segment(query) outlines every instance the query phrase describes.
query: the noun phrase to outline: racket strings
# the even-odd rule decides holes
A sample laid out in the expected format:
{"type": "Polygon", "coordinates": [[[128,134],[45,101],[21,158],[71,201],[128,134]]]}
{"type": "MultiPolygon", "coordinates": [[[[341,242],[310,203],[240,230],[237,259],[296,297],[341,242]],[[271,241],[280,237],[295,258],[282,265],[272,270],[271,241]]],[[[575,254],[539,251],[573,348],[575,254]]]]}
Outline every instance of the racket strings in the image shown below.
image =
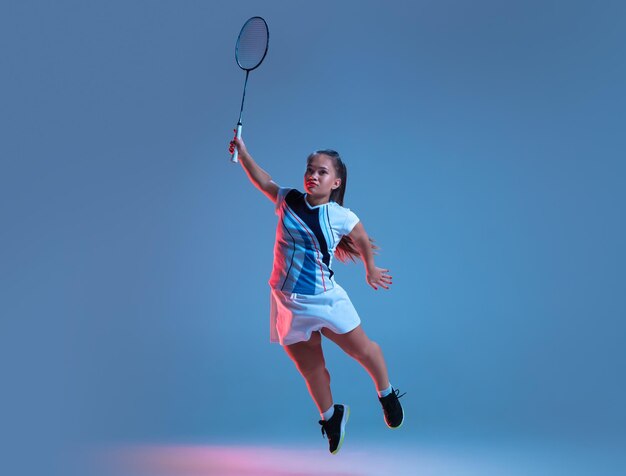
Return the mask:
{"type": "Polygon", "coordinates": [[[251,70],[260,65],[264,58],[267,51],[269,36],[267,25],[263,19],[257,17],[249,20],[242,29],[238,39],[236,51],[236,59],[239,66],[245,70],[251,70]]]}

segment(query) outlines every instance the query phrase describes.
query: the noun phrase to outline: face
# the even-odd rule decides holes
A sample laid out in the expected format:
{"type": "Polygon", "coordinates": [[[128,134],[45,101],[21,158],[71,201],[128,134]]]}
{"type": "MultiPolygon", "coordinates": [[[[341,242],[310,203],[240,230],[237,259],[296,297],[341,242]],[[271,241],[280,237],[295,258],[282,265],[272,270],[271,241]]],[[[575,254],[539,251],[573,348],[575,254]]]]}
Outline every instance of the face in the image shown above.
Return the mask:
{"type": "Polygon", "coordinates": [[[329,198],[332,191],[341,185],[341,180],[337,176],[332,158],[324,154],[318,154],[311,159],[304,174],[304,186],[307,193],[312,196],[318,198],[329,198]]]}

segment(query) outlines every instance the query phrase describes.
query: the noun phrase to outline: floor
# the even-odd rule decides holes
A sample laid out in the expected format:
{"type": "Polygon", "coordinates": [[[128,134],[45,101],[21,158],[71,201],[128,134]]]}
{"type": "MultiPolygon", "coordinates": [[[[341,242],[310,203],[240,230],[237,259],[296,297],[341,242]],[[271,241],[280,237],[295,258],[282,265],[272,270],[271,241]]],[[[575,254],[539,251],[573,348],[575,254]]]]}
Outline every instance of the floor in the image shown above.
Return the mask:
{"type": "Polygon", "coordinates": [[[370,441],[355,441],[346,439],[338,455],[331,455],[325,446],[313,446],[300,443],[280,444],[225,444],[185,445],[169,444],[131,445],[102,448],[92,454],[92,464],[96,463],[103,474],[119,476],[361,476],[401,476],[408,475],[431,476],[483,476],[488,475],[509,476],[577,475],[609,476],[626,474],[626,451],[619,445],[581,445],[511,441],[461,443],[428,441],[423,441],[391,446],[370,441]]]}

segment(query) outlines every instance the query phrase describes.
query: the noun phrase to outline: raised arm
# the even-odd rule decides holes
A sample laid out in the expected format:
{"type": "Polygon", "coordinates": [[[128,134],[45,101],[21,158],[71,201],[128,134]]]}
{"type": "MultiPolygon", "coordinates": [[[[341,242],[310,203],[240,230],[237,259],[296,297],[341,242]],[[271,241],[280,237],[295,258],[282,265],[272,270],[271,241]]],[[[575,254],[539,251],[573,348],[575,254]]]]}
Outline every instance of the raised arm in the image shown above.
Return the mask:
{"type": "Polygon", "coordinates": [[[361,222],[358,222],[348,235],[352,240],[360,254],[366,269],[366,279],[369,285],[377,291],[379,285],[385,289],[389,289],[388,285],[392,285],[392,276],[388,275],[389,269],[378,268],[375,264],[373,251],[371,245],[370,240],[361,222]]]}
{"type": "Polygon", "coordinates": [[[274,203],[276,202],[279,186],[272,180],[270,175],[260,167],[253,159],[247,150],[243,140],[235,137],[231,143],[231,152],[233,151],[232,146],[237,147],[239,155],[239,161],[251,182],[257,188],[262,192],[274,203]]]}

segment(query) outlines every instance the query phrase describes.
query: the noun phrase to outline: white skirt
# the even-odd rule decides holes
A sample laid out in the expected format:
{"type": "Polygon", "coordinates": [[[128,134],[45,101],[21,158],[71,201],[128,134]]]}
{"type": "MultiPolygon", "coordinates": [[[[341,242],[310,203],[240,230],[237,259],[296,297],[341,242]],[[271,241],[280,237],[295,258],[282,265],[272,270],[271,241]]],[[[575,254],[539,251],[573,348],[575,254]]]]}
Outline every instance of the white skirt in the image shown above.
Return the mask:
{"type": "Polygon", "coordinates": [[[302,341],[309,341],[311,333],[325,327],[338,334],[344,334],[356,328],[361,322],[357,312],[344,289],[335,282],[333,289],[314,295],[309,295],[294,293],[285,293],[279,290],[271,289],[270,296],[270,342],[288,345],[302,341]]]}

